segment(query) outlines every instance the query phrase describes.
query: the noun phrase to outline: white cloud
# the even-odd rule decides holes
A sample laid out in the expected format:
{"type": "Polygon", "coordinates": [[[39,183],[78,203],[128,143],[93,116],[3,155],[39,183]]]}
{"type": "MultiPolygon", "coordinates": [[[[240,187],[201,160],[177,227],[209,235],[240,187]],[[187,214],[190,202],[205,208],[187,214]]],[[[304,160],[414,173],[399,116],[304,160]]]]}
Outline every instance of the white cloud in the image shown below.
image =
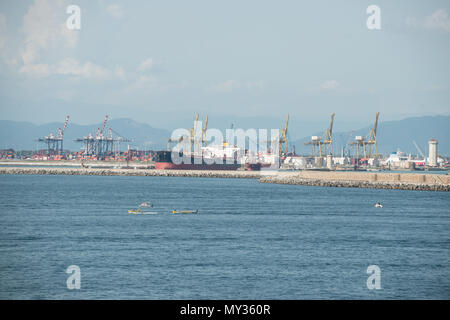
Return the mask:
{"type": "Polygon", "coordinates": [[[36,0],[29,8],[24,17],[22,30],[25,36],[24,42],[24,46],[21,51],[21,57],[24,64],[34,64],[38,59],[41,51],[62,46],[72,47],[76,46],[78,35],[77,30],[68,30],[65,24],[67,18],[65,11],[65,1],[61,0],[36,0]]]}
{"type": "Polygon", "coordinates": [[[143,92],[147,94],[152,93],[158,91],[158,92],[165,91],[166,87],[162,86],[158,79],[154,76],[140,75],[134,82],[125,88],[122,92],[123,93],[128,94],[133,93],[133,95],[136,91],[140,91],[143,92]]]}
{"type": "Polygon", "coordinates": [[[114,73],[117,77],[121,78],[125,77],[125,71],[123,67],[117,65],[115,68],[114,73]]]}
{"type": "Polygon", "coordinates": [[[322,89],[325,90],[329,90],[336,89],[339,85],[337,81],[335,80],[328,80],[324,82],[320,85],[321,90],[322,89]]]}
{"type": "Polygon", "coordinates": [[[109,75],[110,71],[89,61],[82,64],[76,60],[72,58],[66,58],[60,62],[57,66],[53,68],[53,74],[76,76],[86,78],[103,78],[109,75]]]}
{"type": "Polygon", "coordinates": [[[240,89],[260,89],[264,88],[265,84],[263,80],[242,82],[237,80],[227,80],[225,81],[217,84],[210,87],[211,92],[212,91],[219,92],[229,92],[240,89]]]}
{"type": "Polygon", "coordinates": [[[124,13],[123,14],[123,9],[120,5],[116,4],[110,4],[106,9],[106,10],[111,16],[115,18],[120,19],[123,17],[124,13]]]}
{"type": "Polygon", "coordinates": [[[2,49],[6,44],[6,19],[4,15],[2,14],[0,14],[0,49],[2,49]]]}
{"type": "Polygon", "coordinates": [[[422,20],[418,19],[415,17],[408,17],[406,20],[406,24],[408,27],[424,29],[429,30],[437,30],[450,33],[450,19],[446,10],[444,9],[438,9],[433,13],[429,16],[422,20]]]}
{"type": "Polygon", "coordinates": [[[212,86],[211,88],[213,91],[222,92],[228,92],[232,91],[241,87],[241,85],[239,81],[235,80],[228,80],[212,86]]]}
{"type": "MultiPolygon", "coordinates": [[[[117,65],[113,71],[89,61],[81,62],[73,58],[62,57],[55,59],[57,62],[48,62],[46,58],[52,50],[58,49],[62,47],[74,48],[77,44],[79,31],[75,30],[69,30],[66,25],[67,15],[65,10],[68,4],[67,0],[35,0],[28,9],[23,19],[22,31],[24,35],[24,39],[18,59],[9,59],[16,65],[19,65],[18,69],[19,73],[35,77],[47,77],[53,75],[61,75],[73,77],[79,77],[88,79],[103,78],[112,75],[119,77],[123,77],[125,73],[124,69],[117,65]],[[21,62],[17,64],[17,60],[21,62]]],[[[2,19],[0,15],[0,46],[1,44],[2,19]]]]}
{"type": "Polygon", "coordinates": [[[153,59],[151,58],[145,59],[147,60],[142,61],[137,70],[142,72],[151,69],[154,65],[155,64],[153,59]]]}
{"type": "Polygon", "coordinates": [[[22,66],[19,70],[20,73],[24,73],[34,77],[46,77],[50,75],[51,73],[51,68],[48,64],[44,64],[40,63],[42,64],[26,64],[22,66]]]}
{"type": "Polygon", "coordinates": [[[37,77],[47,77],[51,75],[61,75],[85,78],[87,79],[104,78],[108,76],[113,72],[107,69],[97,65],[89,61],[81,63],[75,59],[71,58],[65,58],[56,65],[51,65],[43,63],[30,64],[26,64],[22,66],[19,70],[20,73],[26,74],[30,76],[37,77]]]}
{"type": "Polygon", "coordinates": [[[426,18],[424,23],[424,27],[430,29],[436,29],[441,30],[446,32],[450,32],[450,20],[447,13],[445,9],[440,9],[436,11],[432,14],[432,15],[426,18]]]}
{"type": "Polygon", "coordinates": [[[247,88],[252,89],[254,88],[259,89],[263,89],[265,86],[265,81],[263,80],[257,80],[259,81],[246,82],[245,85],[247,88]]]}

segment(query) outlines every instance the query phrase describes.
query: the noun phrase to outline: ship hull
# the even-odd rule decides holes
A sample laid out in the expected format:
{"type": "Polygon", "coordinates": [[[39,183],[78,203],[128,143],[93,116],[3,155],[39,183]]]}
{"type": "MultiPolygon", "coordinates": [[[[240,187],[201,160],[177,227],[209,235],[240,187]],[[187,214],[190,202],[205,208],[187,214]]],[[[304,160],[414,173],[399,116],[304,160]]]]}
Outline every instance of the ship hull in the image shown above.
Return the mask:
{"type": "Polygon", "coordinates": [[[189,157],[183,158],[184,162],[180,163],[174,163],[172,160],[172,155],[170,151],[158,151],[156,157],[155,169],[164,170],[236,170],[242,167],[240,163],[234,159],[223,159],[222,162],[224,163],[210,163],[205,162],[205,159],[196,157],[189,157]]]}
{"type": "Polygon", "coordinates": [[[155,169],[164,170],[236,170],[242,167],[238,164],[183,164],[185,163],[180,164],[176,164],[169,162],[156,162],[155,165],[155,169]]]}

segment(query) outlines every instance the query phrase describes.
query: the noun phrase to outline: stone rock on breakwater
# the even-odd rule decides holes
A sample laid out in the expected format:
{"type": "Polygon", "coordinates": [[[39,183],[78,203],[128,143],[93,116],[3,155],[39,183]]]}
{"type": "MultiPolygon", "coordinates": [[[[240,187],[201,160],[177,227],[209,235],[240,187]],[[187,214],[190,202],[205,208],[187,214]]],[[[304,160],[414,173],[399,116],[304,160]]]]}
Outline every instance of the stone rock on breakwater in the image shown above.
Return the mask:
{"type": "Polygon", "coordinates": [[[114,176],[167,176],[190,177],[200,177],[223,178],[249,178],[256,179],[260,177],[259,172],[251,171],[226,171],[212,170],[208,171],[204,170],[165,170],[122,168],[106,169],[98,168],[56,168],[24,167],[2,167],[0,170],[0,174],[19,174],[42,175],[91,175],[114,176]]]}
{"type": "Polygon", "coordinates": [[[114,176],[166,176],[189,177],[224,178],[235,178],[258,179],[263,183],[287,184],[313,186],[336,187],[369,188],[434,191],[450,191],[450,175],[444,175],[400,173],[366,173],[344,172],[314,172],[310,171],[290,172],[275,172],[267,173],[255,171],[184,170],[165,170],[122,168],[59,168],[37,167],[0,167],[0,174],[61,175],[91,175],[114,176]]]}
{"type": "Polygon", "coordinates": [[[450,184],[411,183],[383,181],[362,181],[340,180],[332,180],[310,179],[301,178],[293,176],[271,176],[269,177],[262,177],[258,182],[267,183],[299,185],[313,186],[334,187],[363,188],[390,189],[407,190],[430,191],[450,191],[450,184]]]}

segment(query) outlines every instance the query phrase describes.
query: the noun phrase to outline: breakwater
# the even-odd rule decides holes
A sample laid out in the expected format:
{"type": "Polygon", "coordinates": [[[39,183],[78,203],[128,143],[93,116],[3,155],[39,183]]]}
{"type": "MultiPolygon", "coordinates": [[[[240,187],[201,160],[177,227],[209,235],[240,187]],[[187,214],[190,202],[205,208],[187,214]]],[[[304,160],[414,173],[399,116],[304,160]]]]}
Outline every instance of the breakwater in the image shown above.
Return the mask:
{"type": "Polygon", "coordinates": [[[259,181],[265,183],[289,184],[298,185],[337,187],[370,188],[389,189],[411,190],[432,191],[450,191],[450,175],[429,174],[407,173],[380,173],[358,172],[322,172],[306,170],[294,173],[284,173],[261,177],[259,181]]]}
{"type": "Polygon", "coordinates": [[[357,172],[332,172],[316,171],[282,172],[234,171],[204,170],[164,170],[129,168],[69,168],[29,167],[0,167],[0,174],[60,175],[91,175],[114,176],[166,176],[189,177],[226,178],[234,178],[257,179],[263,183],[270,183],[315,186],[369,188],[392,189],[412,190],[435,191],[450,191],[450,175],[407,173],[379,173],[357,172]]]}
{"type": "Polygon", "coordinates": [[[248,178],[257,179],[261,177],[260,173],[255,171],[238,171],[204,170],[165,170],[130,168],[70,168],[28,167],[0,167],[0,174],[19,174],[42,175],[90,175],[113,176],[166,176],[189,177],[229,178],[248,178]]]}

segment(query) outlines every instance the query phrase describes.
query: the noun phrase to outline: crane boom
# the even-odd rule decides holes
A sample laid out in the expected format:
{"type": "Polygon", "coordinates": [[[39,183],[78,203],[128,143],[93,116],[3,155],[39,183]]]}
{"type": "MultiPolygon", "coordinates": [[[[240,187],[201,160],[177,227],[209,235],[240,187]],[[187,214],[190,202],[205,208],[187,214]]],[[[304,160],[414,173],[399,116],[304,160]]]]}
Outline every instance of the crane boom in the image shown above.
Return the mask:
{"type": "Polygon", "coordinates": [[[374,131],[374,135],[376,136],[378,123],[379,114],[381,113],[377,112],[376,114],[376,118],[373,130],[374,131]]]}
{"type": "Polygon", "coordinates": [[[425,160],[426,158],[424,154],[420,148],[417,144],[415,140],[413,140],[413,143],[418,151],[425,160]]]}
{"type": "Polygon", "coordinates": [[[199,114],[196,114],[196,115],[193,128],[191,128],[191,139],[194,139],[194,137],[196,133],[197,127],[199,116],[199,114]]]}
{"type": "Polygon", "coordinates": [[[103,133],[104,130],[109,117],[110,116],[106,115],[103,123],[102,127],[99,132],[100,134],[104,134],[103,133]]]}
{"type": "Polygon", "coordinates": [[[284,128],[285,134],[287,132],[289,120],[289,114],[287,114],[285,126],[285,130],[284,128]]]}
{"type": "Polygon", "coordinates": [[[280,146],[280,152],[282,152],[283,151],[281,147],[283,144],[284,146],[284,152],[287,156],[288,150],[287,131],[288,130],[289,118],[289,114],[287,114],[285,125],[285,126],[281,131],[281,137],[279,138],[280,146]]]}
{"type": "Polygon", "coordinates": [[[67,127],[69,119],[69,115],[67,115],[65,120],[64,125],[61,131],[60,132],[60,138],[64,138],[63,137],[65,130],[67,127]]]}
{"type": "Polygon", "coordinates": [[[205,122],[203,130],[203,133],[206,133],[208,122],[208,115],[206,115],[205,122]]]}
{"type": "Polygon", "coordinates": [[[206,146],[206,134],[208,122],[208,115],[206,115],[204,127],[202,130],[202,142],[205,143],[206,146]]]}
{"type": "Polygon", "coordinates": [[[329,129],[329,134],[331,138],[332,135],[333,125],[334,121],[335,113],[332,113],[331,116],[330,124],[329,129]]]}

